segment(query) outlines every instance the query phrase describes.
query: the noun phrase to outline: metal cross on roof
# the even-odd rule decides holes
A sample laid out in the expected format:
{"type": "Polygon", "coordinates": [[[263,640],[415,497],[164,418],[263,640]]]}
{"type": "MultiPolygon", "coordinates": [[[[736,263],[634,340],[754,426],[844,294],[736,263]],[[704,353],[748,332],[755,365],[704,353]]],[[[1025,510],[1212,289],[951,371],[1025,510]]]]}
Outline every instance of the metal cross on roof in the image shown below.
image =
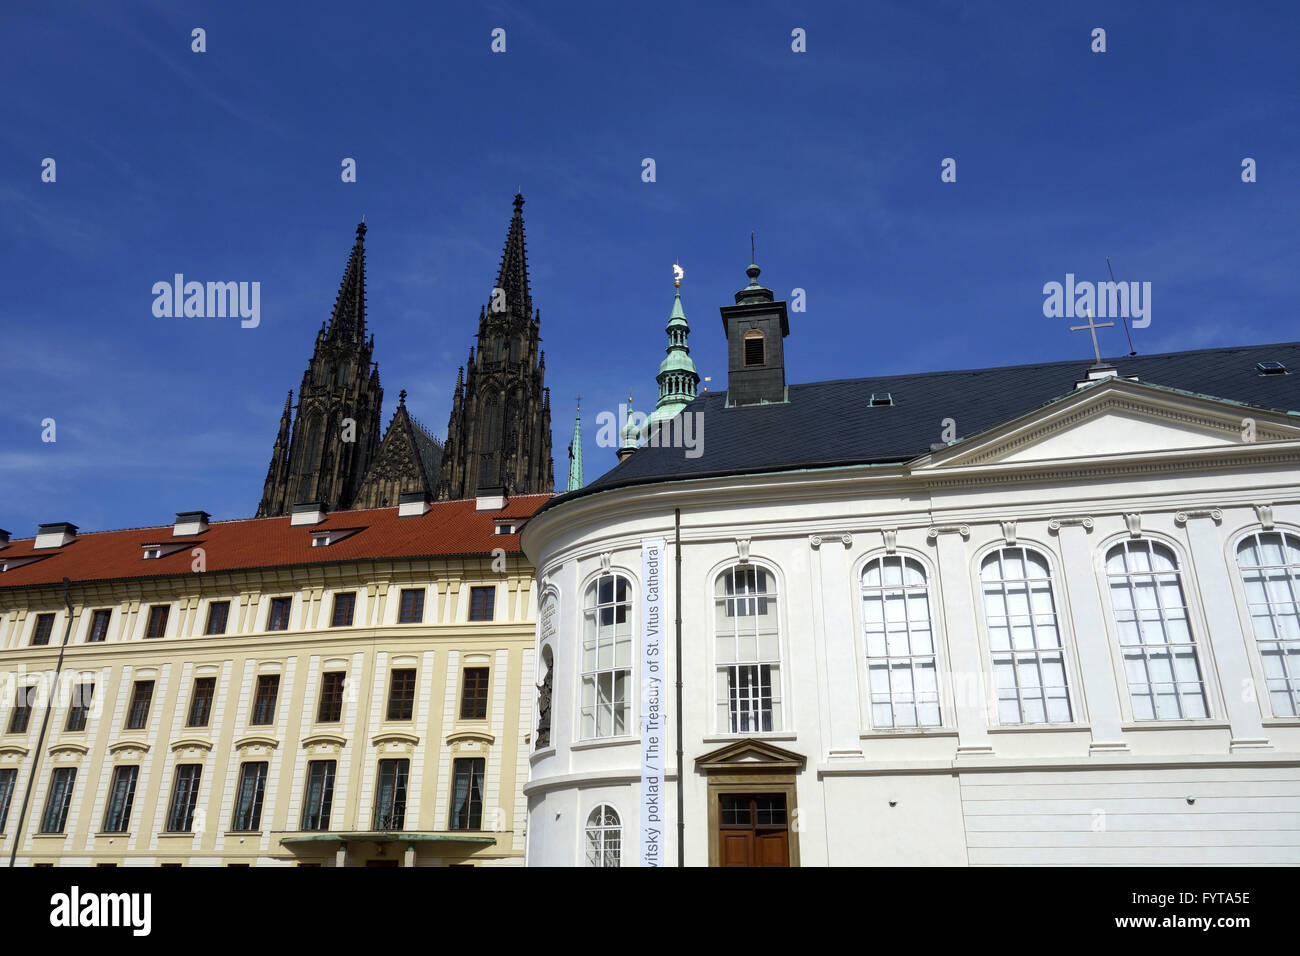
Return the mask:
{"type": "Polygon", "coordinates": [[[1088,320],[1088,325],[1070,327],[1070,331],[1075,331],[1090,330],[1097,366],[1102,364],[1096,332],[1100,328],[1113,327],[1114,323],[1110,322],[1095,324],[1090,309],[1085,313],[1088,320]]]}

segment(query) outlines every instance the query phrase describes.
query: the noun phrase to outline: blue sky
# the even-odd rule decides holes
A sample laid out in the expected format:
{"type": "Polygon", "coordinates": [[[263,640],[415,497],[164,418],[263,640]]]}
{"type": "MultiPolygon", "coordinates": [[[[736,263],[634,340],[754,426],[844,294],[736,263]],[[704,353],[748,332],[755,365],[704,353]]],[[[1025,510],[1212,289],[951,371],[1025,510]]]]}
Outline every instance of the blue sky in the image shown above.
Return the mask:
{"type": "MultiPolygon", "coordinates": [[[[652,404],[671,298],[671,263],[681,261],[694,360],[716,389],[726,387],[725,345],[717,311],[744,282],[752,229],[765,282],[784,298],[806,289],[807,311],[793,314],[786,351],[789,382],[1090,357],[1086,337],[1043,315],[1043,284],[1066,276],[1104,281],[1108,255],[1119,279],[1152,282],[1151,326],[1133,333],[1141,353],[1297,339],[1297,215],[1300,205],[1300,7],[1290,3],[969,2],[642,4],[83,3],[7,1],[0,12],[0,239],[5,279],[0,314],[5,400],[0,405],[0,526],[29,537],[39,522],[70,520],[86,530],[164,524],[178,511],[202,508],[223,519],[255,511],[286,390],[297,387],[317,328],[330,312],[357,221],[367,216],[368,310],[390,418],[401,387],[414,414],[444,436],[453,385],[493,283],[516,189],[523,189],[534,301],[541,311],[558,472],[564,472],[575,394],[583,394],[588,481],[615,464],[612,450],[596,447],[594,417],[632,393],[641,409],[652,404]],[[154,318],[152,285],[179,272],[193,279],[261,282],[261,325],[248,330],[232,319],[154,318]],[[357,159],[357,183],[340,181],[342,158],[357,159]],[[1242,158],[1257,160],[1258,182],[1241,182],[1242,158]],[[939,181],[943,158],[957,160],[957,182],[939,181]],[[206,29],[207,53],[191,52],[192,28],[206,29]],[[43,158],[56,159],[57,182],[41,182],[43,158]],[[491,30],[506,30],[506,53],[491,52],[491,30]],[[1106,53],[1091,52],[1093,28],[1106,29],[1106,53]],[[57,442],[41,442],[44,418],[56,419],[57,442]],[[793,29],[806,30],[807,53],[791,51],[793,29]],[[645,157],[656,160],[656,182],[640,179],[645,157]]],[[[1119,328],[1102,332],[1104,352],[1128,351],[1119,328]]]]}

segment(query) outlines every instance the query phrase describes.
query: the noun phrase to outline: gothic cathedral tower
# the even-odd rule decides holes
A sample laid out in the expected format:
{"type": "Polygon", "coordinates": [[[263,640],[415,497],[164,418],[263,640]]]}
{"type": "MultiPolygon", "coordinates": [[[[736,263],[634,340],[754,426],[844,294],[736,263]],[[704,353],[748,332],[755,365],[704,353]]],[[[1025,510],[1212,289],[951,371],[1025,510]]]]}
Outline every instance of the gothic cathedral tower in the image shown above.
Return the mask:
{"type": "Polygon", "coordinates": [[[473,498],[479,490],[504,489],[506,494],[550,493],[554,491],[549,392],[544,386],[545,355],[540,350],[540,313],[533,310],[528,278],[522,211],[524,197],[517,195],[497,281],[489,307],[480,311],[477,346],[470,349],[467,376],[462,368],[457,381],[442,460],[438,500],[473,498]]]}
{"type": "Polygon", "coordinates": [[[331,319],[321,329],[300,386],[297,409],[291,432],[289,428],[290,403],[286,402],[257,517],[288,515],[297,502],[321,502],[329,512],[350,508],[379,443],[382,395],[377,366],[372,362],[373,336],[367,338],[365,323],[365,262],[364,239],[366,228],[364,222],[357,227],[355,243],[350,254],[331,319]]]}

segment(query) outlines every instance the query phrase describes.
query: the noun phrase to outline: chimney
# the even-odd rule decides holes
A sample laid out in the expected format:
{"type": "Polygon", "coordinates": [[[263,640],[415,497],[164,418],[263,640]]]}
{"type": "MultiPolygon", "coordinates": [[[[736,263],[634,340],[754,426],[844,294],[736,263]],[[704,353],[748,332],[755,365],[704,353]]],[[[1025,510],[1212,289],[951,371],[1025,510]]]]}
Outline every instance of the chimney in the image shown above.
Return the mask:
{"type": "Polygon", "coordinates": [[[4,529],[0,529],[0,549],[5,549],[9,544],[10,532],[4,529]]]}
{"type": "Polygon", "coordinates": [[[291,526],[308,525],[320,524],[326,517],[326,512],[321,502],[306,502],[293,505],[291,516],[291,526]]]}
{"type": "Polygon", "coordinates": [[[44,549],[61,547],[75,540],[78,527],[67,522],[40,524],[33,546],[34,549],[44,549]]]}
{"type": "Polygon", "coordinates": [[[405,517],[422,516],[431,509],[425,492],[421,491],[403,493],[399,494],[398,511],[398,517],[405,517]]]}
{"type": "Polygon", "coordinates": [[[720,311],[728,344],[728,366],[727,407],[788,401],[785,376],[783,340],[789,333],[786,303],[774,301],[773,292],[758,284],[759,266],[752,264],[745,270],[750,279],[749,285],[735,294],[735,305],[721,307],[720,311]]]}
{"type": "Polygon", "coordinates": [[[490,487],[477,489],[476,505],[475,511],[501,510],[506,506],[507,498],[504,487],[490,487]]]}
{"type": "Polygon", "coordinates": [[[173,529],[173,536],[188,536],[202,534],[208,530],[210,515],[204,511],[194,511],[190,512],[176,513],[176,519],[173,529]]]}

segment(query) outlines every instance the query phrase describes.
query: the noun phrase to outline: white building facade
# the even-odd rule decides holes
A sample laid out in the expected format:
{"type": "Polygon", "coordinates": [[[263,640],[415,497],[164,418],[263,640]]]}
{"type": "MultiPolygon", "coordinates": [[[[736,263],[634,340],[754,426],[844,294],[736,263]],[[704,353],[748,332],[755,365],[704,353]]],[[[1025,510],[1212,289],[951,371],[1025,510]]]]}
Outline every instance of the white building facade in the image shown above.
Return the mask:
{"type": "MultiPolygon", "coordinates": [[[[522,547],[538,570],[538,646],[543,733],[535,742],[527,786],[529,865],[637,865],[645,849],[643,774],[646,626],[642,547],[664,539],[662,603],[666,787],[660,825],[664,863],[693,865],[1298,864],[1300,851],[1300,417],[1146,382],[1152,359],[1135,379],[1101,367],[1053,401],[905,461],[725,472],[747,411],[718,395],[685,411],[703,415],[706,460],[718,442],[712,469],[684,475],[662,468],[672,450],[643,448],[594,486],[553,500],[525,528],[522,547]],[[661,462],[644,475],[629,467],[645,454],[661,462]],[[681,657],[675,652],[678,599],[681,657]]],[[[812,404],[829,385],[783,389],[788,407],[812,404]]],[[[785,415],[776,402],[757,407],[756,415],[785,415]]]]}

